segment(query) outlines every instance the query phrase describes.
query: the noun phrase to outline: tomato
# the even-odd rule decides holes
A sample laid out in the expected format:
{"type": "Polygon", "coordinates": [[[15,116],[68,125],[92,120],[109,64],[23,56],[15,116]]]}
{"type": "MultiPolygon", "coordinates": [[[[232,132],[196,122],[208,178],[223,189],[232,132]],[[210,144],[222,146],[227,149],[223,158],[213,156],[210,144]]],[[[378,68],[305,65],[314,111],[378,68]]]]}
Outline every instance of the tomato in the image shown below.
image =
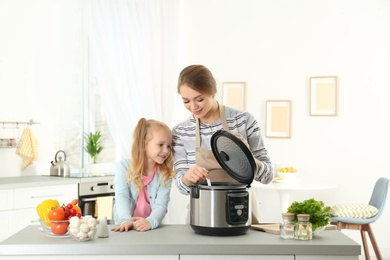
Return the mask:
{"type": "Polygon", "coordinates": [[[55,222],[55,220],[52,224],[51,229],[53,233],[54,234],[58,235],[62,235],[66,233],[67,233],[68,229],[69,222],[55,222]]]}
{"type": "Polygon", "coordinates": [[[63,207],[58,207],[54,209],[49,212],[48,216],[50,220],[63,220],[65,216],[65,211],[61,208],[63,207]]]}
{"type": "Polygon", "coordinates": [[[70,214],[73,216],[75,216],[77,212],[76,210],[72,208],[72,209],[69,210],[70,214]]]}

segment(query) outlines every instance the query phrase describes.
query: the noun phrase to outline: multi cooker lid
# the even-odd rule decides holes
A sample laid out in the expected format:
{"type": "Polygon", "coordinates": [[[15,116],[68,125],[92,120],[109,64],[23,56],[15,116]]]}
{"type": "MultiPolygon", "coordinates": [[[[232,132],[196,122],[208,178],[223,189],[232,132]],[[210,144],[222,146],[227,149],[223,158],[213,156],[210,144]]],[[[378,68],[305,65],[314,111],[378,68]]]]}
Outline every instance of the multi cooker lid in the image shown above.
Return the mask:
{"type": "Polygon", "coordinates": [[[233,134],[223,130],[218,130],[220,131],[215,132],[211,138],[211,145],[212,151],[216,159],[220,165],[229,175],[240,183],[251,184],[257,169],[256,163],[251,151],[240,139],[233,134]]]}

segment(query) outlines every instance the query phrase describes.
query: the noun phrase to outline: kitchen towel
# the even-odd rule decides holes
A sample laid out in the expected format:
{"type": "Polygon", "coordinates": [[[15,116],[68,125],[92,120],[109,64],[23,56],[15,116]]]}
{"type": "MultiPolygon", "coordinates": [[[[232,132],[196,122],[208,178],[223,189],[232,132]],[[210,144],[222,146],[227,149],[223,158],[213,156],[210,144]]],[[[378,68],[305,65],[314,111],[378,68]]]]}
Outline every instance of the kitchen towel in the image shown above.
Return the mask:
{"type": "Polygon", "coordinates": [[[108,220],[112,220],[113,212],[113,204],[114,196],[103,196],[101,197],[97,197],[97,199],[95,205],[95,217],[97,218],[101,217],[106,216],[108,220]]]}
{"type": "Polygon", "coordinates": [[[38,159],[38,142],[35,136],[29,127],[27,127],[23,130],[20,147],[18,148],[17,153],[23,157],[22,167],[21,167],[23,171],[26,167],[27,167],[33,163],[33,161],[38,159]]]}

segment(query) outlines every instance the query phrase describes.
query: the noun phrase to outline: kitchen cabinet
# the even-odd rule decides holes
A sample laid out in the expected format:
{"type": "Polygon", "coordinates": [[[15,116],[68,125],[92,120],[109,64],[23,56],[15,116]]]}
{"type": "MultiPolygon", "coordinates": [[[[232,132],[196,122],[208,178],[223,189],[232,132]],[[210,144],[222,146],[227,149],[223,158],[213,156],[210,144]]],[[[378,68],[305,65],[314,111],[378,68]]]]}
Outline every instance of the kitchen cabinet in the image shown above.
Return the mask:
{"type": "Polygon", "coordinates": [[[70,184],[48,186],[42,186],[8,189],[0,190],[1,201],[0,205],[0,217],[2,220],[0,223],[0,227],[2,231],[0,234],[0,241],[1,241],[29,225],[38,220],[38,216],[36,210],[36,206],[44,200],[47,199],[57,199],[60,203],[60,204],[69,202],[78,197],[78,183],[70,184]]]}
{"type": "Polygon", "coordinates": [[[0,211],[2,211],[9,210],[13,208],[13,189],[3,189],[5,190],[0,190],[0,211]]]}
{"type": "Polygon", "coordinates": [[[251,256],[243,255],[187,255],[180,255],[180,260],[237,260],[348,260],[357,259],[357,256],[329,256],[321,255],[323,256],[315,255],[249,255],[251,256]]]}
{"type": "Polygon", "coordinates": [[[0,226],[1,230],[0,235],[0,241],[14,233],[11,232],[12,217],[13,201],[13,189],[3,189],[5,190],[0,190],[0,220],[1,218],[0,226]]]}
{"type": "Polygon", "coordinates": [[[14,190],[14,208],[19,209],[35,207],[44,200],[49,199],[56,199],[61,203],[59,204],[70,202],[74,199],[77,198],[78,186],[73,184],[68,184],[66,185],[59,185],[53,186],[37,187],[19,188],[14,190]]]}
{"type": "Polygon", "coordinates": [[[0,228],[1,229],[0,236],[0,242],[14,233],[12,230],[11,226],[13,222],[12,221],[12,216],[13,214],[11,210],[7,210],[9,211],[0,211],[0,217],[1,221],[0,228]]]}
{"type": "Polygon", "coordinates": [[[294,255],[248,255],[250,256],[244,255],[194,255],[180,255],[180,260],[200,260],[198,259],[206,260],[294,260],[294,255]]]}

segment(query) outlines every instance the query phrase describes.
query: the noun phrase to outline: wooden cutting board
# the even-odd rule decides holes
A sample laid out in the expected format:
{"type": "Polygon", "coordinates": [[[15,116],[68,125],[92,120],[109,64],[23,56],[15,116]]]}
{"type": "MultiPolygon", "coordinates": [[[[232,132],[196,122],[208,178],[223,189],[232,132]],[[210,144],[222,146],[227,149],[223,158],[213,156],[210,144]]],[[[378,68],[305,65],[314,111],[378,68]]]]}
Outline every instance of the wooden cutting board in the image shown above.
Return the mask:
{"type": "Polygon", "coordinates": [[[252,224],[251,226],[251,230],[252,229],[265,232],[267,233],[276,234],[280,235],[280,223],[260,223],[256,224],[252,224]]]}

